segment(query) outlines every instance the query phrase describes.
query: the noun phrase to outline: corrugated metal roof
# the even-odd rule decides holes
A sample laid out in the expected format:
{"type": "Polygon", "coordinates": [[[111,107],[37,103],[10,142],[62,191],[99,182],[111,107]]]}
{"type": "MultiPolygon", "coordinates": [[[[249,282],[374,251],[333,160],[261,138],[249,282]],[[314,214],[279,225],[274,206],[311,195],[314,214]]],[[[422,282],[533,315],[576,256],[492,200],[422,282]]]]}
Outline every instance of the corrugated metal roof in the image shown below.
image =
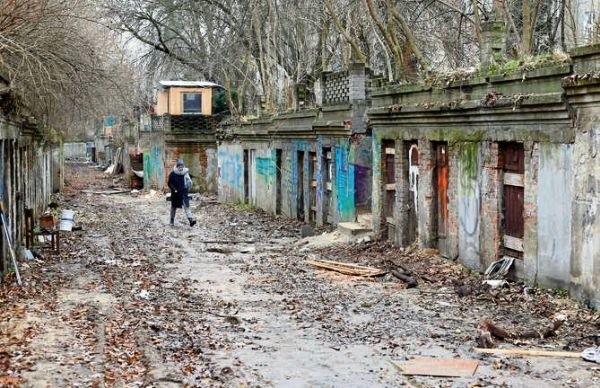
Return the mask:
{"type": "Polygon", "coordinates": [[[222,87],[215,83],[207,81],[175,81],[163,80],[158,83],[163,87],[167,88],[168,87],[222,87]]]}

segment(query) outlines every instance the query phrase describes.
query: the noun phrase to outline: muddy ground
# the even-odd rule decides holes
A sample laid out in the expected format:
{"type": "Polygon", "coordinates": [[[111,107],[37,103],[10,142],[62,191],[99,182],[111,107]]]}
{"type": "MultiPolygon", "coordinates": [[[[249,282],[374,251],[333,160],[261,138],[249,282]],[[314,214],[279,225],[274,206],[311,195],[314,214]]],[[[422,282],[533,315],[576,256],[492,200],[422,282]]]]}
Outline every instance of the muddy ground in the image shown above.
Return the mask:
{"type": "Polygon", "coordinates": [[[475,352],[480,334],[477,327],[486,319],[514,334],[543,328],[559,316],[563,324],[547,338],[494,338],[494,347],[579,352],[595,344],[600,324],[598,313],[565,297],[563,290],[542,290],[514,282],[498,289],[481,288],[481,277],[427,250],[398,249],[384,243],[367,241],[319,248],[300,240],[299,223],[250,209],[223,205],[206,196],[191,205],[199,223],[191,229],[179,213],[177,226],[168,226],[168,203],[160,192],[108,194],[102,192],[127,184],[84,164],[69,164],[65,194],[57,198],[58,209],[75,209],[78,230],[62,234],[60,255],[40,248],[41,258],[19,262],[24,286],[16,286],[14,273],[6,274],[0,287],[0,385],[32,387],[78,386],[159,387],[204,386],[363,387],[384,386],[469,387],[499,386],[558,387],[587,387],[600,384],[600,365],[574,358],[486,355],[475,352]],[[480,362],[473,376],[454,378],[404,375],[395,365],[417,357],[470,359],[480,362]],[[391,270],[405,268],[419,283],[414,289],[390,274],[374,278],[363,278],[315,268],[305,262],[310,258],[350,262],[391,270]]]}

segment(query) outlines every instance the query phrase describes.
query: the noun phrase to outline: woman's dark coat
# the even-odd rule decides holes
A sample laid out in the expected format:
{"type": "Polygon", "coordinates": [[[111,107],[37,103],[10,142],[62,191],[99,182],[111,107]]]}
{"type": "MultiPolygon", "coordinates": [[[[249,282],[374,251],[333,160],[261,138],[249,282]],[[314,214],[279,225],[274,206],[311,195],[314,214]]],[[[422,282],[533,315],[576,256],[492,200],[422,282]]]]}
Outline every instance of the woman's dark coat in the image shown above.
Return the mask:
{"type": "Polygon", "coordinates": [[[173,171],[169,174],[168,181],[168,186],[171,190],[171,207],[180,208],[182,207],[183,203],[184,194],[186,190],[185,184],[184,175],[180,175],[173,171]]]}

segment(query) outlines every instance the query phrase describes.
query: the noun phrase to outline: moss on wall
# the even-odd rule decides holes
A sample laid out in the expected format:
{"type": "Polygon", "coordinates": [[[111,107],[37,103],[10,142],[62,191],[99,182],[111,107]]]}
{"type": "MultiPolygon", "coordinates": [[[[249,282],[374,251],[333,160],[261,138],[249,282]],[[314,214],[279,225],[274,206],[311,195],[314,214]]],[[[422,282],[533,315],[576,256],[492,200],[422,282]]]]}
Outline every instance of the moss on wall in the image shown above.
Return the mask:
{"type": "Polygon", "coordinates": [[[463,142],[460,144],[459,159],[460,189],[462,194],[470,195],[473,189],[473,182],[477,175],[479,159],[479,143],[473,142],[463,142]]]}

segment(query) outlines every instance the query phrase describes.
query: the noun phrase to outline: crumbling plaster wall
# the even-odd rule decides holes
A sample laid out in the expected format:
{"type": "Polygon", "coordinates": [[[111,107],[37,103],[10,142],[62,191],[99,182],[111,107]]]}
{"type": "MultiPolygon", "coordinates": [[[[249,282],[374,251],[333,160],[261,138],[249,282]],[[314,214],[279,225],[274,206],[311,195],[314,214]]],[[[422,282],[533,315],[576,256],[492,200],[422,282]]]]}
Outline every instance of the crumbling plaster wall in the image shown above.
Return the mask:
{"type": "Polygon", "coordinates": [[[571,251],[571,238],[573,183],[573,144],[561,144],[541,143],[539,147],[539,163],[536,206],[537,210],[537,256],[526,271],[527,278],[538,279],[549,287],[567,287],[569,279],[569,267],[571,251]]]}
{"type": "Polygon", "coordinates": [[[165,146],[164,133],[157,131],[155,132],[140,132],[140,148],[143,154],[144,187],[150,189],[162,190],[166,187],[165,162],[165,146]]]}
{"type": "Polygon", "coordinates": [[[574,111],[573,117],[576,130],[573,146],[572,167],[572,210],[570,266],[571,283],[569,288],[572,295],[587,302],[596,307],[600,305],[600,287],[598,283],[600,275],[600,126],[598,118],[600,113],[600,45],[577,48],[571,54],[573,61],[573,76],[563,79],[568,101],[574,111]]]}
{"type": "Polygon", "coordinates": [[[252,200],[253,205],[273,214],[275,213],[276,199],[276,167],[275,150],[269,147],[268,143],[262,142],[250,142],[243,145],[245,149],[253,151],[253,164],[254,172],[249,171],[249,178],[254,178],[253,183],[255,187],[255,196],[252,200]]]}
{"type": "MultiPolygon", "coordinates": [[[[33,125],[28,124],[14,123],[0,116],[0,195],[12,240],[13,247],[18,253],[18,247],[23,245],[24,235],[24,209],[31,208],[34,212],[34,217],[39,216],[46,208],[52,196],[62,185],[62,169],[65,161],[61,159],[60,147],[56,144],[44,143],[37,133],[37,128],[33,125]]],[[[3,259],[0,265],[0,271],[5,272],[9,266],[8,246],[4,237],[0,241],[3,259]]]]}
{"type": "Polygon", "coordinates": [[[408,157],[404,144],[417,141],[420,153],[419,161],[417,243],[423,247],[437,247],[435,235],[436,207],[434,203],[435,143],[448,144],[448,240],[441,249],[444,256],[458,259],[470,268],[481,271],[501,256],[502,237],[503,173],[500,167],[499,145],[505,142],[522,143],[524,148],[523,201],[524,247],[523,258],[515,262],[516,276],[556,287],[567,287],[570,279],[567,269],[570,261],[570,221],[568,204],[558,214],[551,209],[559,205],[546,192],[552,187],[559,184],[561,188],[552,190],[558,200],[569,200],[571,193],[572,166],[570,161],[571,145],[575,138],[572,126],[572,114],[564,101],[561,79],[571,73],[570,66],[560,65],[527,73],[456,82],[440,90],[421,86],[385,87],[373,92],[374,100],[368,113],[373,131],[373,151],[374,225],[379,234],[383,231],[382,208],[382,141],[395,141],[396,198],[394,218],[395,234],[389,238],[401,247],[411,243],[408,218],[407,187],[408,157]],[[550,234],[551,230],[559,230],[561,237],[550,234]],[[562,173],[552,174],[553,169],[559,169],[562,173]]]}
{"type": "Polygon", "coordinates": [[[600,306],[600,288],[598,284],[600,277],[600,125],[597,121],[595,112],[593,112],[594,117],[590,117],[585,114],[579,117],[583,122],[583,128],[578,132],[574,146],[574,192],[572,228],[573,242],[571,256],[571,275],[573,279],[572,292],[583,299],[589,300],[593,306],[600,306]]]}
{"type": "Polygon", "coordinates": [[[165,148],[165,163],[164,167],[165,171],[164,176],[168,178],[168,175],[172,170],[178,160],[183,160],[192,178],[192,183],[191,192],[200,192],[213,194],[217,192],[217,166],[216,147],[215,143],[207,142],[198,142],[193,140],[191,141],[180,142],[176,141],[166,141],[165,148]]]}
{"type": "Polygon", "coordinates": [[[241,144],[236,141],[228,142],[221,142],[218,146],[217,156],[218,162],[218,197],[220,202],[231,203],[244,202],[244,176],[243,149],[241,144]]]}

